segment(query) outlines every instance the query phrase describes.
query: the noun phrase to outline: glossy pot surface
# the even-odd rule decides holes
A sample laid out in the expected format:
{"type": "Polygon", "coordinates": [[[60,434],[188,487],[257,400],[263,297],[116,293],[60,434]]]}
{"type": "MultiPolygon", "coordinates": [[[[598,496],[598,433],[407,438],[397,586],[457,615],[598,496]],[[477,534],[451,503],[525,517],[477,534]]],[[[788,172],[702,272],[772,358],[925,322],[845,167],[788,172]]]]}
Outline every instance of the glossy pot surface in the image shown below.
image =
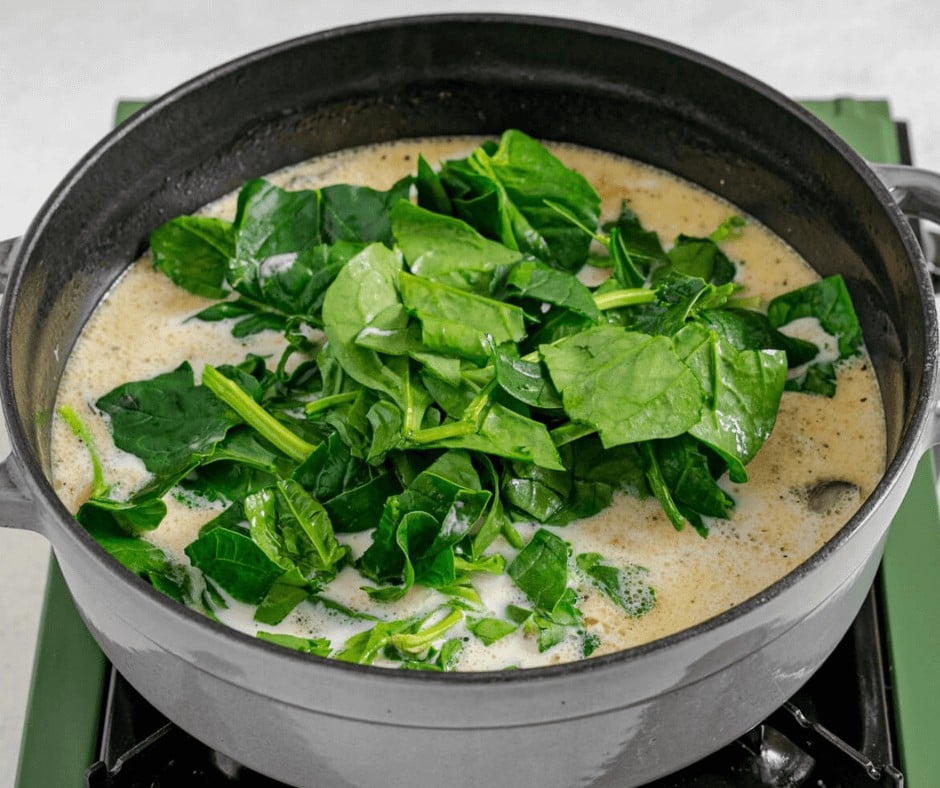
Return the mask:
{"type": "Polygon", "coordinates": [[[109,659],[159,710],[210,745],[252,768],[296,786],[513,786],[638,785],[680,768],[736,738],[786,700],[824,660],[851,623],[874,576],[888,527],[928,442],[936,393],[936,320],[930,283],[911,230],[887,188],[863,161],[797,105],[762,84],[702,56],[637,34],[569,21],[483,14],[382,21],[290,41],[223,66],[156,100],[102,141],[64,180],[23,238],[3,306],[2,400],[14,452],[0,469],[2,524],[32,527],[49,538],[81,613],[109,659]],[[316,154],[381,140],[441,134],[497,134],[508,127],[627,155],[674,172],[717,193],[763,221],[825,275],[840,272],[852,291],[886,403],[889,455],[886,477],[857,514],[817,555],[763,593],[715,619],[655,643],[577,664],[502,673],[443,675],[352,666],[296,654],[228,630],[164,598],[102,553],[57,500],[49,482],[49,418],[68,351],[95,305],[162,222],[238,187],[243,181],[316,154]]]}

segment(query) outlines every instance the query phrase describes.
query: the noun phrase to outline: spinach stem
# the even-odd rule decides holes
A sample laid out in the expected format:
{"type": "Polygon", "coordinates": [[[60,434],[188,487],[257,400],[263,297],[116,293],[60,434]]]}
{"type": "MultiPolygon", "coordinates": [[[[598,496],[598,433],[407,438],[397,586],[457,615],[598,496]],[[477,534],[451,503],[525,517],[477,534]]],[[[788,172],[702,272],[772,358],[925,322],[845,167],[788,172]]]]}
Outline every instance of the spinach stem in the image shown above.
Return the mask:
{"type": "Polygon", "coordinates": [[[480,572],[497,575],[502,574],[505,569],[505,559],[500,553],[496,553],[483,559],[475,561],[470,561],[458,555],[454,556],[454,567],[457,572],[466,573],[480,572]]]}
{"type": "Polygon", "coordinates": [[[653,302],[656,298],[656,291],[648,288],[625,288],[594,295],[594,302],[601,311],[617,308],[653,302]]]}
{"type": "Polygon", "coordinates": [[[409,436],[420,429],[420,421],[414,405],[411,383],[410,365],[406,365],[403,376],[404,380],[404,398],[405,402],[404,423],[404,434],[409,436]]]}
{"type": "Polygon", "coordinates": [[[596,432],[596,428],[584,423],[569,421],[555,428],[550,431],[550,436],[556,447],[564,445],[585,436],[592,434],[596,432]]]}
{"type": "Polygon", "coordinates": [[[430,443],[451,438],[464,436],[476,432],[476,427],[474,423],[461,419],[461,420],[445,423],[438,426],[425,428],[413,431],[407,437],[410,442],[419,444],[430,443]]]}
{"type": "Polygon", "coordinates": [[[481,389],[466,407],[460,419],[429,428],[408,430],[406,434],[411,442],[418,443],[430,443],[456,437],[460,437],[478,432],[489,410],[490,402],[490,396],[497,386],[497,381],[494,379],[481,389]]]}
{"type": "Polygon", "coordinates": [[[90,432],[85,424],[71,406],[63,405],[58,410],[60,416],[67,424],[77,439],[84,443],[89,453],[92,465],[93,480],[92,485],[91,498],[105,497],[109,493],[109,488],[104,479],[103,468],[90,432]]]}
{"type": "Polygon", "coordinates": [[[308,417],[337,406],[351,402],[355,399],[358,394],[356,391],[351,391],[322,397],[310,402],[305,405],[305,413],[308,417]]]}
{"type": "Polygon", "coordinates": [[[483,387],[480,391],[468,405],[461,419],[471,422],[474,426],[474,432],[479,430],[488,412],[490,403],[490,396],[497,386],[497,380],[493,379],[483,387]]]}
{"type": "Polygon", "coordinates": [[[463,612],[455,608],[447,616],[431,626],[411,634],[400,633],[391,636],[391,643],[400,650],[413,653],[421,651],[428,647],[434,640],[442,635],[463,618],[463,612]]]}
{"type": "Polygon", "coordinates": [[[226,377],[213,366],[207,364],[202,370],[202,383],[222,401],[231,408],[250,426],[282,452],[298,462],[305,460],[317,447],[298,436],[272,416],[235,382],[226,377]]]}

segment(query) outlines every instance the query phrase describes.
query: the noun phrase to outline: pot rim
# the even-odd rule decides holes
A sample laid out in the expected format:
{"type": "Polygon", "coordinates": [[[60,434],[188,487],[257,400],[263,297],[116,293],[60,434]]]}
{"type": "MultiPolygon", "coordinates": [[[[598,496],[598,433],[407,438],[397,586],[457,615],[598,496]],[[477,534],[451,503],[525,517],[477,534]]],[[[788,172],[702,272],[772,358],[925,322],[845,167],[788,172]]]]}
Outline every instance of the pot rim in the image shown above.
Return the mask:
{"type": "Polygon", "coordinates": [[[574,662],[509,671],[465,671],[445,672],[403,671],[312,656],[266,642],[216,622],[165,595],[109,557],[83,528],[76,527],[73,515],[62,504],[34,454],[28,450],[26,431],[15,409],[11,343],[5,342],[0,363],[0,396],[14,458],[23,464],[25,478],[36,500],[44,504],[41,513],[51,513],[55,521],[39,529],[55,548],[63,538],[95,558],[105,571],[116,572],[170,616],[206,634],[212,640],[263,651],[266,656],[294,666],[310,665],[368,676],[394,677],[396,682],[439,683],[458,685],[505,684],[556,679],[604,670],[673,647],[742,618],[777,597],[834,556],[867,523],[926,448],[926,434],[937,387],[938,328],[933,291],[922,252],[908,222],[885,185],[863,159],[825,124],[787,96],[736,68],[691,49],[645,34],[577,19],[510,13],[445,13],[384,18],[301,35],[239,56],[187,80],[149,103],[93,146],[54,189],[24,234],[15,255],[7,293],[0,304],[0,333],[11,337],[13,317],[26,262],[50,217],[71,187],[116,142],[183,97],[256,62],[323,41],[387,29],[459,23],[481,25],[522,25],[566,30],[644,45],[719,73],[760,96],[791,116],[838,153],[878,200],[901,239],[917,281],[926,340],[922,386],[897,449],[878,484],[859,510],[815,553],[770,586],[724,612],[692,626],[656,640],[613,653],[574,662]]]}

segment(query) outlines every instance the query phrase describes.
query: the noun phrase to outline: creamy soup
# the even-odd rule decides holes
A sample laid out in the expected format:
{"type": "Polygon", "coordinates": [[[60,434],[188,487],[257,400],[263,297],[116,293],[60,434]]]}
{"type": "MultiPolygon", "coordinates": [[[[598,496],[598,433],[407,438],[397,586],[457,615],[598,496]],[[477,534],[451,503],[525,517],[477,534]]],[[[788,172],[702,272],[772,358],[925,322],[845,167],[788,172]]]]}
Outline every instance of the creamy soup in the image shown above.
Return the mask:
{"type": "MultiPolygon", "coordinates": [[[[562,527],[545,526],[571,545],[572,554],[597,552],[613,565],[640,565],[648,570],[645,580],[655,591],[656,605],[645,615],[631,618],[595,588],[578,588],[584,627],[596,637],[596,655],[627,648],[682,630],[737,605],[779,579],[815,552],[846,520],[872,490],[883,471],[885,440],[879,390],[866,356],[838,366],[837,392],[833,398],[785,392],[773,434],[747,468],[749,481],[738,485],[723,477],[719,483],[737,502],[730,520],[710,519],[707,539],[690,527],[678,532],[666,518],[658,502],[616,492],[613,505],[597,515],[562,527]]],[[[79,413],[91,432],[114,497],[128,496],[150,477],[140,460],[115,448],[106,421],[96,414],[95,401],[118,385],[173,370],[186,358],[198,375],[203,365],[238,364],[249,352],[277,360],[284,340],[274,331],[236,340],[227,322],[211,323],[190,318],[208,303],[181,290],[154,269],[145,254],[103,300],[75,348],[61,385],[58,401],[79,413]]],[[[624,199],[646,226],[668,243],[679,234],[706,236],[736,209],[702,190],[644,165],[588,150],[559,145],[552,150],[568,165],[584,174],[602,196],[604,216],[615,217],[624,199]]],[[[328,183],[360,183],[383,189],[414,170],[419,151],[430,163],[466,155],[475,143],[464,139],[410,141],[332,155],[273,174],[269,179],[286,188],[315,188],[328,183]]],[[[753,220],[739,236],[722,242],[723,251],[736,263],[743,295],[766,299],[819,278],[792,249],[753,220]]],[[[537,666],[581,658],[582,641],[571,637],[540,653],[535,637],[520,630],[486,647],[460,623],[446,634],[463,642],[458,669],[469,670],[537,666]]],[[[252,635],[261,630],[327,639],[337,646],[372,623],[348,618],[311,601],[300,604],[277,626],[262,626],[253,620],[254,607],[229,600],[213,612],[221,621],[252,635]]],[[[376,602],[362,591],[363,577],[347,566],[327,589],[331,600],[386,620],[435,609],[442,603],[438,592],[414,586],[399,603],[376,602]]],[[[54,483],[60,498],[75,511],[89,495],[93,470],[87,450],[60,418],[54,425],[54,483]]],[[[160,526],[143,536],[188,566],[184,549],[221,506],[168,494],[169,514],[160,526]]],[[[508,603],[526,607],[529,602],[505,573],[477,576],[474,583],[491,616],[502,617],[508,603]]],[[[356,557],[369,545],[369,532],[337,535],[356,557]]],[[[206,208],[208,215],[233,216],[234,196],[206,208]]],[[[517,551],[500,538],[490,548],[511,560],[517,551]]],[[[516,523],[520,535],[527,540],[540,525],[516,523]]],[[[793,333],[818,336],[818,326],[790,326],[793,333]]]]}

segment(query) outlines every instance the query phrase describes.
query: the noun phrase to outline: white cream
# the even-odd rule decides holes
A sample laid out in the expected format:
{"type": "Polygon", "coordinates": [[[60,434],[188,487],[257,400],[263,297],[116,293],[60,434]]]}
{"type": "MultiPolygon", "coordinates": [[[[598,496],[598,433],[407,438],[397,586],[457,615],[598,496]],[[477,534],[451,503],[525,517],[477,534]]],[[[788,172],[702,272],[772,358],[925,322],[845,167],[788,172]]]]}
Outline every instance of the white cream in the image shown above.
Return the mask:
{"type": "MultiPolygon", "coordinates": [[[[747,470],[751,480],[744,485],[721,482],[738,503],[731,521],[713,521],[710,537],[702,539],[691,527],[677,533],[653,500],[641,501],[619,494],[613,506],[591,519],[551,530],[572,544],[574,553],[599,552],[609,563],[644,565],[658,598],[653,612],[633,620],[602,595],[586,586],[579,602],[588,629],[600,636],[599,654],[643,643],[688,627],[732,607],[779,579],[818,549],[870,493],[883,471],[884,431],[880,397],[874,376],[865,359],[839,369],[838,391],[834,399],[785,393],[774,433],[747,470]],[[807,508],[807,490],[821,480],[842,479],[859,488],[858,497],[847,496],[833,510],[819,515],[807,508]]],[[[279,359],[284,340],[270,332],[240,340],[232,338],[228,325],[187,319],[208,303],[181,290],[153,270],[146,255],[103,301],[73,353],[60,388],[59,405],[71,405],[89,425],[110,481],[125,495],[147,480],[141,463],[116,449],[104,421],[93,417],[93,402],[117,385],[171,370],[188,358],[197,374],[204,364],[238,363],[248,352],[279,359]]],[[[602,194],[604,215],[615,216],[624,198],[647,226],[669,241],[677,234],[706,235],[736,209],[695,187],[637,163],[578,148],[561,145],[554,150],[568,164],[581,171],[602,194]]],[[[310,188],[330,182],[354,182],[385,188],[413,169],[420,150],[430,162],[465,155],[477,141],[459,139],[410,142],[334,155],[274,174],[270,180],[287,188],[310,188]]],[[[818,277],[788,246],[752,220],[738,238],[723,243],[726,253],[737,262],[744,295],[772,296],[814,281],[818,277]]],[[[460,669],[482,669],[549,664],[581,657],[573,640],[540,654],[532,638],[514,634],[486,648],[460,625],[447,635],[466,639],[460,669]]],[[[252,618],[255,608],[231,602],[219,619],[252,635],[260,629],[330,639],[335,647],[370,624],[351,621],[318,605],[304,603],[276,627],[260,627],[252,618]]],[[[90,490],[91,469],[87,453],[58,417],[53,424],[54,480],[57,492],[71,509],[76,510],[90,490]]],[[[373,600],[359,587],[367,582],[349,568],[328,588],[329,597],[349,607],[388,619],[435,610],[445,599],[435,592],[414,588],[394,607],[373,600]]],[[[183,550],[204,523],[218,512],[217,504],[201,509],[169,498],[169,518],[148,538],[188,564],[183,550]]],[[[507,604],[528,605],[507,576],[481,575],[475,585],[493,616],[502,618],[507,604]]],[[[368,533],[339,536],[359,556],[369,544],[368,533]]],[[[234,196],[206,208],[209,215],[232,216],[235,203],[234,196]]],[[[819,339],[818,325],[790,326],[793,335],[819,339]]],[[[495,547],[511,559],[513,550],[500,540],[495,547]]],[[[534,533],[535,525],[520,524],[524,536],[534,533]]],[[[287,264],[278,258],[267,265],[287,264]]]]}

